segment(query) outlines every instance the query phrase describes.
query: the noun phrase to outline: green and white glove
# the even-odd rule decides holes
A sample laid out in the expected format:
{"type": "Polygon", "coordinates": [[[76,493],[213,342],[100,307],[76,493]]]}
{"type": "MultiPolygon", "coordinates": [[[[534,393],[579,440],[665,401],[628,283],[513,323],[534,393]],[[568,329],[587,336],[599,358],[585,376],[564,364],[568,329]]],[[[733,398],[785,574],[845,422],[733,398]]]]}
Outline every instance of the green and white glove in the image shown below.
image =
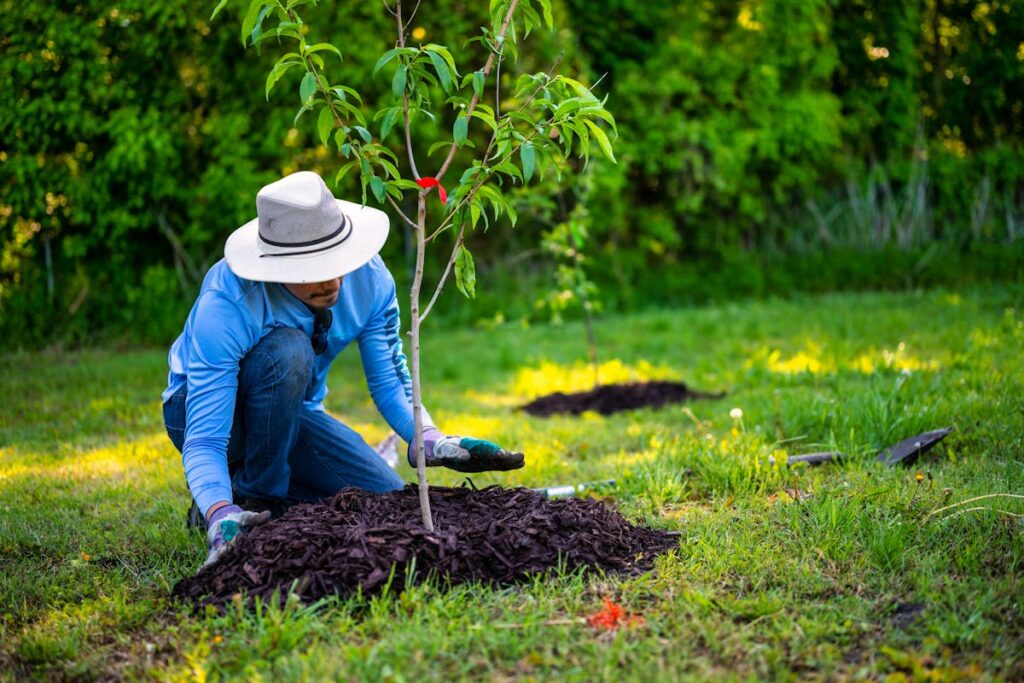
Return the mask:
{"type": "Polygon", "coordinates": [[[244,532],[259,524],[266,522],[271,518],[271,511],[255,512],[247,511],[236,505],[231,504],[217,509],[208,520],[207,544],[208,548],[208,556],[201,569],[209,566],[215,563],[227,549],[230,544],[244,532]]]}
{"type": "MultiPolygon", "coordinates": [[[[524,453],[508,451],[489,441],[468,437],[445,435],[433,427],[425,427],[424,432],[424,448],[427,467],[442,466],[461,472],[472,473],[488,471],[506,471],[523,467],[525,460],[524,453]]],[[[408,450],[408,461],[413,468],[417,467],[413,445],[411,443],[408,450]]]]}

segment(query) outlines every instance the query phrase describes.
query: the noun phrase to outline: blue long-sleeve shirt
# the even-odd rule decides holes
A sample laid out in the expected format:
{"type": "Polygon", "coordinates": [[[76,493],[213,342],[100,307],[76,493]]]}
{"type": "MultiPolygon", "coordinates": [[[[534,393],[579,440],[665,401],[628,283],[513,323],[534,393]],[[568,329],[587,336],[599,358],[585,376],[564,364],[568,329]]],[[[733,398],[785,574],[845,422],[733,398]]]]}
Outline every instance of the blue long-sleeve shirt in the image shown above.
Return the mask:
{"type": "MultiPolygon", "coordinates": [[[[296,328],[311,336],[314,314],[281,284],[250,281],[236,276],[222,259],[209,270],[182,332],[169,351],[169,384],[162,397],[165,402],[187,383],[185,440],[182,455],[186,478],[192,494],[203,514],[215,502],[233,499],[226,455],[234,414],[240,362],[263,337],[277,327],[296,328]]],[[[306,407],[320,411],[327,392],[326,377],[331,363],[354,339],[358,344],[369,391],[380,413],[400,437],[411,442],[414,431],[410,378],[400,338],[400,319],[394,279],[378,255],[367,264],[344,277],[337,302],[331,307],[333,318],[326,351],[314,357],[314,374],[303,399],[306,407]]],[[[433,424],[424,410],[424,425],[433,424]]]]}

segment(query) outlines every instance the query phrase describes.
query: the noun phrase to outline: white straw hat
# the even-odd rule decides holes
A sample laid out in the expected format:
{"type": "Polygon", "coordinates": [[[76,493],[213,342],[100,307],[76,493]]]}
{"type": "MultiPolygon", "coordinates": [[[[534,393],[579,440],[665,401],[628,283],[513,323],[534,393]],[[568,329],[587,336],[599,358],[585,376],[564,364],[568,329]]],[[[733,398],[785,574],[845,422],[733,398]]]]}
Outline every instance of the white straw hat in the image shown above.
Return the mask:
{"type": "Polygon", "coordinates": [[[385,243],[389,229],[388,215],[377,209],[334,198],[319,175],[313,172],[302,171],[287,176],[262,188],[256,197],[257,217],[233,232],[225,243],[225,257],[230,268],[238,276],[248,280],[285,283],[310,283],[326,281],[354,271],[371,260],[385,243]]]}

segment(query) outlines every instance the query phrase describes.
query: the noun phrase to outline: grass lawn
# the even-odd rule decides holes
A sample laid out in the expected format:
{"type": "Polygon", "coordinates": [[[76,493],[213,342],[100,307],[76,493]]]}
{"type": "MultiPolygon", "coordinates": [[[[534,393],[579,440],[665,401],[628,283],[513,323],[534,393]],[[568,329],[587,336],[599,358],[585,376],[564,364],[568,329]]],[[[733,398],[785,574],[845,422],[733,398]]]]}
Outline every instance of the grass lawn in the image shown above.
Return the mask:
{"type": "MultiPolygon", "coordinates": [[[[729,392],[724,399],[605,417],[536,419],[514,408],[547,391],[589,388],[583,328],[509,325],[444,334],[428,323],[424,367],[428,407],[443,430],[489,438],[527,451],[527,468],[510,474],[474,476],[474,483],[536,486],[615,478],[619,485],[607,493],[631,519],[682,532],[678,549],[659,559],[656,571],[637,578],[561,573],[509,588],[425,585],[369,599],[352,597],[317,606],[194,615],[165,597],[176,580],[196,570],[204,556],[203,539],[184,530],[187,496],[179,456],[163,433],[159,399],[166,375],[165,350],[113,350],[4,356],[0,365],[0,678],[343,679],[391,680],[458,679],[662,680],[724,678],[1024,679],[1024,499],[992,497],[933,515],[938,508],[987,494],[1024,494],[1024,290],[994,288],[957,293],[839,295],[604,318],[598,326],[603,380],[676,378],[703,390],[729,392]],[[957,431],[912,468],[882,469],[872,457],[878,449],[913,433],[953,425],[957,431]],[[600,632],[582,622],[608,597],[644,618],[642,625],[600,632]],[[810,469],[768,465],[769,456],[836,448],[854,456],[849,462],[810,469]]],[[[369,399],[354,348],[339,358],[329,383],[328,408],[375,443],[387,430],[369,399]]],[[[465,476],[432,470],[433,484],[459,484],[465,476]]]]}

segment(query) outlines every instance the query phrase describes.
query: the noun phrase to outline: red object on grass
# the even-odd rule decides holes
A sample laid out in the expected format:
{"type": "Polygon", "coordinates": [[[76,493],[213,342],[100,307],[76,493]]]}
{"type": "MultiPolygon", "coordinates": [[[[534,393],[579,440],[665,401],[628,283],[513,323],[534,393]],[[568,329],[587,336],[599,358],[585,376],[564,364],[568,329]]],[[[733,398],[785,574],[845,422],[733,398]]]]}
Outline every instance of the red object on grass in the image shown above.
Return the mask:
{"type": "Polygon", "coordinates": [[[416,179],[417,184],[426,189],[437,186],[438,190],[438,195],[443,204],[447,204],[447,192],[438,180],[434,177],[423,177],[417,180],[416,179]]]}
{"type": "Polygon", "coordinates": [[[605,597],[605,609],[587,617],[587,623],[593,627],[606,630],[613,630],[622,626],[638,626],[644,624],[644,619],[642,616],[629,614],[619,605],[613,602],[609,599],[605,597]]]}

